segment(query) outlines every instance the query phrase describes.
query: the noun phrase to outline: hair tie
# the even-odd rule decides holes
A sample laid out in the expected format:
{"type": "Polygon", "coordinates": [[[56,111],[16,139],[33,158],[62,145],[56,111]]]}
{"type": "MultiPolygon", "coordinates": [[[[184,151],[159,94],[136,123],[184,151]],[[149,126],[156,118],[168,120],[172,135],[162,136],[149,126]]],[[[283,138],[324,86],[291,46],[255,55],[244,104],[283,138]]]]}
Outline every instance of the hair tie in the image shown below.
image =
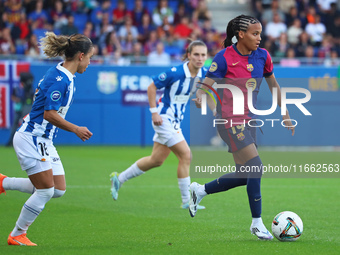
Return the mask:
{"type": "Polygon", "coordinates": [[[71,41],[69,37],[68,40],[69,46],[71,43],[71,41]]]}

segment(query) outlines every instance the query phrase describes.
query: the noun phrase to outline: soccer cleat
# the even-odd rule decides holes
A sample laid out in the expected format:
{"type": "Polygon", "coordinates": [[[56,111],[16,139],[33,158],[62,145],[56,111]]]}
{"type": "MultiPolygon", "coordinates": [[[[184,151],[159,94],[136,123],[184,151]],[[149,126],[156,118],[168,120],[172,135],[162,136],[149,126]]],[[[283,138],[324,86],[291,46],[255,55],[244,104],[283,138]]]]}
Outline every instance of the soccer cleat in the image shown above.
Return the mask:
{"type": "Polygon", "coordinates": [[[4,190],[2,183],[3,185],[3,180],[8,177],[2,174],[0,174],[0,194],[5,193],[6,194],[5,188],[4,190]]]}
{"type": "Polygon", "coordinates": [[[200,196],[197,191],[199,186],[199,184],[195,182],[193,182],[190,186],[190,195],[189,206],[189,210],[191,217],[194,217],[198,209],[200,209],[199,206],[200,201],[202,200],[203,196],[200,196]]]}
{"type": "Polygon", "coordinates": [[[121,184],[119,180],[118,179],[118,173],[116,172],[112,172],[110,176],[111,184],[111,194],[113,199],[116,200],[118,199],[118,192],[121,186],[121,184]]]}
{"type": "MultiPolygon", "coordinates": [[[[180,207],[180,208],[184,209],[188,209],[189,207],[189,202],[185,203],[184,204],[182,203],[180,207]]],[[[207,209],[204,207],[206,206],[199,205],[197,206],[197,210],[207,209]]]]}
{"type": "Polygon", "coordinates": [[[7,241],[8,245],[12,245],[29,246],[36,246],[38,245],[32,242],[26,237],[26,233],[15,237],[11,236],[11,232],[10,234],[7,241]]]}
{"type": "Polygon", "coordinates": [[[252,234],[257,236],[259,238],[257,239],[266,240],[272,240],[273,238],[273,237],[269,231],[266,228],[262,222],[261,224],[253,225],[251,225],[250,230],[252,234]]]}

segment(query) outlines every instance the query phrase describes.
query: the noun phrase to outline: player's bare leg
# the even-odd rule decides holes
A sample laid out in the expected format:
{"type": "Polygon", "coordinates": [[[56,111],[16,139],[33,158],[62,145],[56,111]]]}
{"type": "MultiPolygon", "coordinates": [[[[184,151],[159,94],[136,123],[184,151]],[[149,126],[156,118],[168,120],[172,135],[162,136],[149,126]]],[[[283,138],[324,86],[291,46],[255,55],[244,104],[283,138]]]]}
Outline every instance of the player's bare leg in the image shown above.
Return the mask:
{"type": "Polygon", "coordinates": [[[66,191],[66,186],[65,175],[55,175],[53,176],[54,184],[54,194],[52,198],[58,198],[64,195],[66,191]]]}
{"type": "MultiPolygon", "coordinates": [[[[190,194],[189,188],[190,184],[190,178],[189,174],[190,170],[190,164],[192,156],[191,153],[190,149],[186,141],[184,140],[180,142],[171,147],[170,146],[171,151],[175,154],[179,161],[178,166],[177,173],[179,189],[180,189],[182,201],[181,208],[186,209],[188,209],[189,206],[190,194]]],[[[205,207],[200,205],[196,207],[198,208],[196,209],[205,209],[205,207]]]]}
{"type": "Polygon", "coordinates": [[[116,172],[111,173],[110,177],[111,183],[111,194],[114,200],[118,200],[118,191],[123,183],[135,177],[139,176],[149,170],[153,168],[161,166],[168,156],[171,151],[166,145],[161,144],[157,142],[154,142],[153,150],[150,156],[144,157],[138,160],[132,165],[127,169],[118,175],[118,173],[116,172]]]}
{"type": "Polygon", "coordinates": [[[166,159],[169,155],[171,151],[166,145],[161,144],[157,142],[154,142],[153,150],[152,151],[151,155],[140,159],[136,162],[139,169],[145,172],[153,168],[161,166],[166,159]]]}

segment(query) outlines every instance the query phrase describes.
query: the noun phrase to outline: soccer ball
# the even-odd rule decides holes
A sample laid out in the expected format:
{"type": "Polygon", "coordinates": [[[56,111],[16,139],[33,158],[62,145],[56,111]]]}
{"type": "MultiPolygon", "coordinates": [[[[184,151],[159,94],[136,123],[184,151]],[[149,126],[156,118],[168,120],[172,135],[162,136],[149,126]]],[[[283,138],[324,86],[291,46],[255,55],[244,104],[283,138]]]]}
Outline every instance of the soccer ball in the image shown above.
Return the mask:
{"type": "Polygon", "coordinates": [[[301,235],[303,231],[303,223],[301,219],[296,213],[289,211],[285,211],[276,215],[272,223],[272,232],[273,234],[278,240],[283,241],[296,241],[301,235]]]}

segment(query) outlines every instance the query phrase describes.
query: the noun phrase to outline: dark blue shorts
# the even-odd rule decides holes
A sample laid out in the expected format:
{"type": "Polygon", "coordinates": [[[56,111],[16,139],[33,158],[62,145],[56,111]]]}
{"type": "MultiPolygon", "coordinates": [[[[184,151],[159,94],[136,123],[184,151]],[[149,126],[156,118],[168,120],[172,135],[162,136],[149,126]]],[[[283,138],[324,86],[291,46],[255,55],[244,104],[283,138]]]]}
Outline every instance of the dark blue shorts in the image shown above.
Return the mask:
{"type": "Polygon", "coordinates": [[[254,143],[257,148],[256,137],[256,127],[251,127],[247,125],[246,126],[242,125],[235,126],[230,128],[226,129],[224,125],[217,125],[217,129],[220,136],[223,140],[228,146],[229,147],[228,151],[231,153],[235,152],[253,143],[254,143]]]}

